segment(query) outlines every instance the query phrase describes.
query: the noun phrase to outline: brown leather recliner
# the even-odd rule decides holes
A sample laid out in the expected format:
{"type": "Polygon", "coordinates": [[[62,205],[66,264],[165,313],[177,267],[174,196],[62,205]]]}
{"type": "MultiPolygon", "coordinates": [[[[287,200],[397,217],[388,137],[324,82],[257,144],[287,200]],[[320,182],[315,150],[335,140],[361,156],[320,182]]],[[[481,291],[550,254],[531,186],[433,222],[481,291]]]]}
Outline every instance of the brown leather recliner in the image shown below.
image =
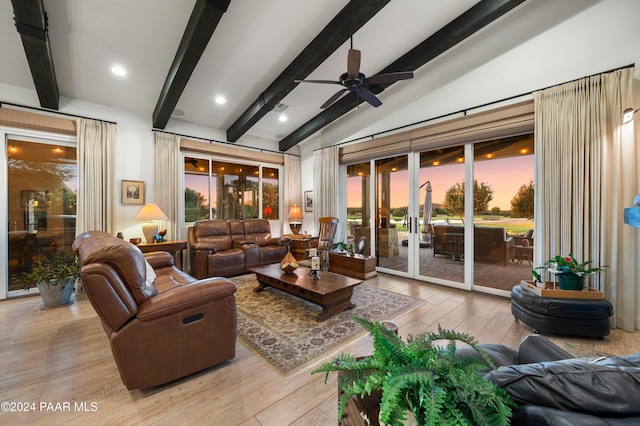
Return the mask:
{"type": "Polygon", "coordinates": [[[215,276],[227,276],[244,273],[252,267],[280,262],[289,250],[290,237],[272,237],[269,221],[265,219],[248,219],[242,220],[234,219],[228,220],[214,219],[197,221],[188,231],[192,275],[199,279],[215,276]]]}
{"type": "Polygon", "coordinates": [[[128,389],[141,389],[163,384],[226,361],[235,357],[236,329],[235,284],[224,278],[196,279],[176,268],[172,256],[165,252],[142,253],[136,246],[120,239],[104,235],[98,237],[82,234],[73,242],[82,263],[81,277],[86,294],[101,320],[110,342],[113,354],[123,382],[128,389]]]}

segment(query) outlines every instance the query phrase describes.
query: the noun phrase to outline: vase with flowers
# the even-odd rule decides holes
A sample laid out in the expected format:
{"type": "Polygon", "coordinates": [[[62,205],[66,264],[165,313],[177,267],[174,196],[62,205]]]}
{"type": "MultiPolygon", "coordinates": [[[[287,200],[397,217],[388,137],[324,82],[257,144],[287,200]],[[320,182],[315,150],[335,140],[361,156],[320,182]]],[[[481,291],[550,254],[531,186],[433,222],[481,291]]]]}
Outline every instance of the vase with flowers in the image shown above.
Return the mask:
{"type": "Polygon", "coordinates": [[[558,255],[553,258],[548,260],[545,264],[532,270],[532,273],[537,281],[541,281],[540,273],[535,270],[548,270],[556,275],[561,289],[566,290],[582,290],[584,286],[584,281],[586,277],[597,272],[603,271],[609,266],[591,266],[592,261],[578,262],[570,252],[567,256],[558,255]]]}

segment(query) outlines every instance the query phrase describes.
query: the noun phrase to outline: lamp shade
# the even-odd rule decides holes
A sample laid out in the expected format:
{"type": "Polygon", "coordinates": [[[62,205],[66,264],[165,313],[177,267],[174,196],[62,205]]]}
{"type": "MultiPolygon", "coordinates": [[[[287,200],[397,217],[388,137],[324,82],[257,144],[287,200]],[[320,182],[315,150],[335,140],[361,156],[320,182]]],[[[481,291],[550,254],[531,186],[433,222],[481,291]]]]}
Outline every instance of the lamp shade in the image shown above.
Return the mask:
{"type": "Polygon", "coordinates": [[[138,220],[143,220],[147,221],[154,220],[168,220],[168,218],[165,214],[155,203],[151,203],[144,206],[142,210],[138,214],[135,219],[138,220]]]}
{"type": "Polygon", "coordinates": [[[290,207],[288,219],[289,219],[289,225],[294,235],[298,235],[302,226],[302,218],[303,220],[302,210],[300,206],[295,204],[290,207]]]}
{"type": "Polygon", "coordinates": [[[138,214],[136,217],[136,220],[145,220],[146,222],[142,228],[147,243],[151,243],[155,241],[155,237],[158,232],[158,225],[152,221],[157,220],[168,220],[168,217],[162,211],[155,203],[151,203],[144,206],[142,210],[138,214]]]}
{"type": "Polygon", "coordinates": [[[291,221],[299,221],[303,219],[302,210],[300,206],[296,204],[294,204],[294,205],[290,207],[288,219],[291,221]]]}

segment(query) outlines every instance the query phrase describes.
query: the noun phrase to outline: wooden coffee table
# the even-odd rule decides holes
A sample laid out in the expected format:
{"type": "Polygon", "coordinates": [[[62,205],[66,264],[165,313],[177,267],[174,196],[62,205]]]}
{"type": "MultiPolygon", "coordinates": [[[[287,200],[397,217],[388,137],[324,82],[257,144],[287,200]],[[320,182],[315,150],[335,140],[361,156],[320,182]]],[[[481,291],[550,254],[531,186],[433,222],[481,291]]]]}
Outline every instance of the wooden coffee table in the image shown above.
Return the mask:
{"type": "Polygon", "coordinates": [[[319,305],[324,309],[316,316],[316,321],[321,322],[338,313],[356,307],[351,301],[353,289],[363,281],[329,272],[319,271],[319,280],[313,280],[308,274],[310,268],[300,267],[290,274],[281,271],[279,263],[252,268],[248,270],[256,274],[259,284],[253,291],[260,292],[269,286],[319,305]]]}

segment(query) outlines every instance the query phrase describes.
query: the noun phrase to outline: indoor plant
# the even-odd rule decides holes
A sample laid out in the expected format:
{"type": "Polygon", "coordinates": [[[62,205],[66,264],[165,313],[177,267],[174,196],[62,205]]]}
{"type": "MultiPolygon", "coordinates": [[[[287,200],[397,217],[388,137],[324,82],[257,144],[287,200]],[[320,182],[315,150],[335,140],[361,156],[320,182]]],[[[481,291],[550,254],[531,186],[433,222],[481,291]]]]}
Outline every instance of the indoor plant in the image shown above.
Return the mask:
{"type": "Polygon", "coordinates": [[[341,252],[345,252],[349,255],[353,254],[354,249],[352,244],[350,244],[340,241],[342,242],[337,242],[333,244],[332,243],[331,249],[336,249],[341,252]]]}
{"type": "Polygon", "coordinates": [[[544,266],[537,267],[531,271],[537,281],[540,281],[540,275],[535,269],[544,270],[548,270],[556,275],[561,289],[566,290],[582,290],[584,286],[584,279],[591,274],[605,270],[609,266],[594,267],[590,267],[591,261],[586,261],[581,263],[576,260],[570,252],[567,256],[562,256],[558,255],[545,262],[544,266]]]}
{"type": "Polygon", "coordinates": [[[311,372],[344,372],[339,375],[338,384],[341,393],[339,403],[339,419],[351,396],[363,397],[377,391],[381,391],[380,420],[388,425],[401,425],[407,412],[411,412],[419,425],[430,424],[468,424],[507,425],[511,414],[512,400],[505,392],[482,378],[478,371],[486,369],[487,365],[479,359],[469,357],[461,358],[455,357],[456,341],[464,342],[475,348],[489,366],[496,368],[470,335],[438,328],[438,333],[425,333],[414,337],[410,336],[405,344],[395,333],[376,323],[360,318],[352,318],[370,332],[373,340],[373,355],[359,359],[344,352],[311,372]],[[448,340],[446,346],[438,346],[435,342],[444,339],[448,340]]]}
{"type": "Polygon", "coordinates": [[[47,254],[45,258],[33,264],[30,270],[12,275],[12,279],[20,284],[26,292],[37,285],[45,306],[50,307],[64,305],[69,303],[76,282],[80,277],[80,269],[77,258],[71,249],[67,248],[50,254],[47,254]]]}

